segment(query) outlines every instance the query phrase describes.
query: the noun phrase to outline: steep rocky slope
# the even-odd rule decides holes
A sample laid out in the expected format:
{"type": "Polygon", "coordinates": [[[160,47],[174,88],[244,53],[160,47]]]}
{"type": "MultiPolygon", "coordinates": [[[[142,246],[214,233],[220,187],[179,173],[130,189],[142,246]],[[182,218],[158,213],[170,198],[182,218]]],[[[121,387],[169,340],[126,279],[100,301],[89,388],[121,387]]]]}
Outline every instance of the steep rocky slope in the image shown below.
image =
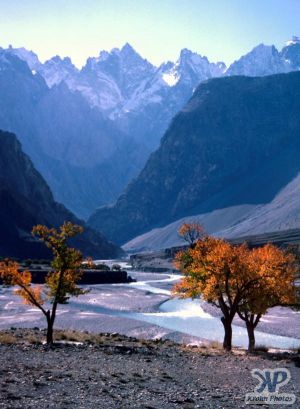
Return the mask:
{"type": "Polygon", "coordinates": [[[55,199],[63,203],[73,211],[83,217],[87,217],[91,211],[101,204],[114,200],[128,182],[140,169],[146,158],[148,152],[141,144],[137,145],[135,141],[117,129],[115,125],[98,111],[91,108],[87,102],[80,93],[71,91],[64,83],[54,86],[50,90],[41,76],[32,72],[25,62],[14,55],[0,50],[0,127],[16,133],[20,139],[25,150],[49,184],[54,194],[55,199]]]}
{"type": "Polygon", "coordinates": [[[215,210],[209,213],[185,217],[163,227],[154,229],[142,235],[136,237],[122,247],[127,251],[134,252],[156,250],[185,244],[178,234],[178,230],[182,223],[191,221],[199,223],[203,225],[208,233],[231,239],[247,237],[251,237],[251,241],[261,239],[266,241],[275,239],[290,242],[300,241],[300,172],[296,177],[281,190],[270,203],[257,205],[247,205],[233,206],[215,210]]]}
{"type": "Polygon", "coordinates": [[[187,49],[182,50],[176,62],[166,62],[157,67],[142,57],[127,43],[120,49],[115,48],[109,52],[103,50],[97,57],[90,57],[81,69],[76,68],[69,57],[62,58],[55,56],[44,63],[40,62],[36,54],[23,48],[0,49],[0,126],[17,133],[25,149],[49,184],[56,199],[82,217],[87,218],[95,208],[114,201],[132,179],[140,172],[151,152],[155,149],[174,116],[185,104],[201,82],[213,77],[238,75],[261,76],[298,70],[300,66],[300,39],[295,37],[280,51],[273,46],[259,45],[235,62],[227,70],[223,62],[212,63],[207,58],[187,49]]]}
{"type": "Polygon", "coordinates": [[[288,61],[281,57],[281,53],[277,50],[275,46],[267,46],[261,43],[248,53],[235,62],[230,66],[226,72],[226,75],[264,76],[278,73],[282,73],[292,71],[292,67],[290,65],[288,61]]]}
{"type": "Polygon", "coordinates": [[[16,55],[28,63],[29,67],[40,74],[50,88],[64,81],[70,90],[79,92],[91,107],[97,108],[106,118],[110,118],[121,130],[147,146],[148,150],[152,150],[158,146],[160,139],[173,116],[178,112],[191,96],[195,88],[200,82],[209,78],[222,75],[226,68],[224,63],[212,63],[205,57],[186,49],[182,50],[176,62],[166,62],[157,67],[152,64],[137,53],[130,44],[126,43],[121,49],[115,48],[109,52],[101,51],[98,56],[88,58],[85,65],[80,70],[76,68],[68,57],[63,59],[56,56],[47,61],[43,64],[38,61],[37,55],[23,48],[11,48],[5,51],[16,55]]]}
{"type": "Polygon", "coordinates": [[[296,177],[299,171],[300,127],[300,73],[292,73],[263,77],[252,78],[239,76],[215,79],[202,83],[184,109],[175,117],[163,138],[159,149],[153,153],[137,179],[132,182],[114,206],[99,209],[89,220],[90,225],[100,229],[112,239],[122,243],[155,227],[163,226],[181,217],[208,212],[226,207],[247,204],[255,205],[270,202],[280,190],[296,177]]]}
{"type": "MultiPolygon", "coordinates": [[[[48,253],[44,246],[34,240],[30,233],[33,225],[40,224],[57,227],[65,221],[70,221],[84,225],[84,223],[78,219],[62,205],[54,201],[51,191],[41,175],[37,172],[29,158],[24,154],[19,143],[14,134],[7,132],[0,131],[0,256],[12,256],[24,258],[33,257],[46,257],[48,253]]],[[[82,250],[84,254],[100,258],[116,257],[122,253],[118,247],[109,242],[98,233],[85,226],[85,232],[73,240],[73,244],[82,250]]]]}
{"type": "Polygon", "coordinates": [[[271,45],[260,44],[252,49],[252,50],[231,64],[226,71],[226,75],[263,76],[300,70],[300,38],[295,36],[291,40],[287,42],[280,52],[275,46],[271,45]]]}
{"type": "Polygon", "coordinates": [[[218,232],[228,229],[251,216],[255,210],[259,205],[246,205],[231,206],[223,209],[217,209],[210,212],[197,215],[187,216],[179,219],[162,227],[155,228],[141,235],[135,237],[122,246],[125,251],[131,253],[135,253],[159,250],[173,247],[182,246],[187,243],[179,236],[178,231],[181,225],[186,222],[195,222],[200,224],[204,227],[206,232],[210,234],[218,234],[218,232]]]}
{"type": "Polygon", "coordinates": [[[230,76],[234,75],[261,76],[300,70],[300,39],[294,36],[280,51],[273,45],[260,44],[234,62],[227,68],[223,62],[212,63],[205,57],[186,49],[182,50],[176,62],[167,61],[156,67],[137,53],[130,44],[126,43],[121,49],[115,48],[110,51],[101,51],[97,57],[90,57],[82,69],[76,68],[69,57],[63,58],[56,56],[42,64],[36,54],[23,48],[9,48],[7,51],[26,61],[31,69],[39,72],[50,88],[64,81],[70,89],[80,92],[90,105],[97,108],[105,115],[117,123],[122,130],[129,129],[131,134],[145,142],[152,149],[156,147],[162,135],[172,118],[183,106],[191,96],[195,88],[203,80],[224,75],[230,76]]]}
{"type": "Polygon", "coordinates": [[[295,36],[291,40],[286,43],[281,52],[281,56],[290,66],[293,70],[299,70],[300,68],[300,38],[295,36]]]}

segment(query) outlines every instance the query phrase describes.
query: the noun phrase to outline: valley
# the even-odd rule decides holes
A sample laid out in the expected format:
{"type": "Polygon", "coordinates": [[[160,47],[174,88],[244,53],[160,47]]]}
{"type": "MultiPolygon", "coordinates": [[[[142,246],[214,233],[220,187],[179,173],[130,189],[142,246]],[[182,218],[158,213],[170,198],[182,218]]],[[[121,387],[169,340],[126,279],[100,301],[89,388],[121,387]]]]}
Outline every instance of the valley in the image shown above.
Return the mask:
{"type": "MultiPolygon", "coordinates": [[[[117,284],[91,285],[87,286],[91,291],[87,294],[71,300],[69,304],[60,309],[57,319],[57,328],[66,330],[85,331],[96,333],[102,332],[117,333],[132,337],[148,339],[166,339],[176,342],[198,345],[207,344],[211,342],[222,342],[223,332],[219,311],[212,308],[209,304],[195,300],[181,300],[177,298],[171,298],[170,291],[174,283],[181,279],[179,274],[164,274],[130,271],[129,275],[138,281],[128,284],[117,284]]],[[[269,311],[256,331],[257,345],[263,345],[271,349],[294,349],[300,347],[300,327],[299,312],[277,307],[269,311]]],[[[43,317],[37,309],[24,306],[21,301],[13,296],[10,289],[2,289],[0,296],[0,329],[44,327],[43,317]]],[[[246,348],[248,339],[244,324],[236,317],[233,327],[233,346],[246,348]]]]}
{"type": "Polygon", "coordinates": [[[1,2],[0,85],[0,409],[243,409],[272,405],[300,409],[300,37],[299,28],[300,2],[295,0],[181,0],[157,0],[19,1],[1,2]]]}
{"type": "MultiPolygon", "coordinates": [[[[177,62],[164,64],[157,68],[139,55],[129,44],[110,52],[102,51],[98,58],[89,58],[82,69],[78,70],[69,59],[56,57],[42,64],[35,53],[19,48],[0,49],[0,84],[3,88],[1,120],[6,128],[17,130],[17,134],[1,130],[1,207],[0,224],[4,233],[0,243],[0,256],[20,258],[49,258],[50,254],[31,234],[33,224],[45,224],[56,228],[66,220],[84,227],[83,235],[71,241],[88,258],[108,260],[136,253],[131,259],[137,270],[137,282],[116,286],[103,297],[102,292],[106,287],[94,285],[90,294],[72,301],[59,312],[58,325],[63,329],[68,325],[77,330],[90,330],[103,325],[109,331],[154,339],[160,333],[173,340],[183,342],[194,338],[208,342],[221,340],[223,334],[218,315],[208,304],[198,305],[195,301],[170,299],[171,282],[180,280],[173,263],[176,247],[184,244],[177,231],[183,223],[199,223],[213,237],[223,237],[236,244],[246,242],[258,245],[271,241],[280,244],[297,244],[299,223],[299,109],[300,77],[297,57],[300,52],[300,41],[296,37],[279,52],[275,47],[260,45],[227,68],[223,63],[210,63],[207,58],[183,48],[177,62]],[[158,277],[157,272],[172,275],[158,277]],[[154,138],[142,132],[153,132],[154,138]],[[21,122],[15,116],[21,112],[21,122]]],[[[298,311],[286,313],[275,309],[269,326],[262,322],[263,331],[257,333],[258,339],[278,348],[291,348],[298,343],[298,325],[279,327],[281,320],[298,320],[298,311]]],[[[41,325],[34,309],[26,310],[10,300],[10,289],[3,293],[3,326],[41,325]]],[[[235,346],[245,347],[248,336],[237,318],[235,346]]],[[[39,272],[33,272],[34,281],[39,272]]]]}
{"type": "Polygon", "coordinates": [[[0,86],[2,91],[0,99],[0,128],[17,134],[24,149],[49,185],[57,201],[62,203],[81,218],[87,219],[101,206],[114,203],[130,183],[142,170],[150,154],[159,147],[160,141],[172,120],[190,99],[201,82],[214,78],[241,75],[251,77],[291,72],[299,70],[300,41],[294,36],[279,52],[275,47],[261,44],[227,67],[223,62],[210,62],[208,58],[188,49],[182,49],[177,62],[167,61],[156,67],[145,59],[127,42],[122,48],[115,48],[110,51],[101,51],[97,57],[90,57],[81,69],[77,68],[68,57],[63,58],[56,56],[42,63],[34,52],[22,47],[16,48],[12,46],[0,49],[0,86]]]}

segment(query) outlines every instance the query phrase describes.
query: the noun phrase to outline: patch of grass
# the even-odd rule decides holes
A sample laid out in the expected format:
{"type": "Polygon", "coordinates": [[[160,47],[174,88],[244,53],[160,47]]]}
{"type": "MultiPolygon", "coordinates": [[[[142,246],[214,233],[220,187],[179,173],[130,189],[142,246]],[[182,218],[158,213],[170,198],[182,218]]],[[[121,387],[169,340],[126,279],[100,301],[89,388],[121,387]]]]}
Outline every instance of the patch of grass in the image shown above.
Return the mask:
{"type": "Polygon", "coordinates": [[[63,341],[82,342],[87,342],[91,337],[90,335],[82,332],[69,330],[61,331],[63,330],[57,330],[55,331],[54,332],[54,340],[57,341],[63,341]]]}
{"type": "Polygon", "coordinates": [[[0,333],[0,344],[4,344],[8,345],[15,344],[17,343],[17,339],[14,335],[7,333],[0,333]]]}
{"type": "Polygon", "coordinates": [[[199,347],[202,349],[207,349],[208,347],[209,346],[205,344],[201,344],[199,347]]]}
{"type": "Polygon", "coordinates": [[[36,344],[40,343],[40,339],[39,341],[38,338],[35,336],[30,334],[26,336],[25,339],[28,343],[33,345],[36,344]]]}
{"type": "Polygon", "coordinates": [[[223,346],[221,342],[216,341],[212,341],[208,344],[208,348],[214,349],[217,350],[222,350],[223,352],[223,346]]]}
{"type": "Polygon", "coordinates": [[[78,331],[66,330],[55,330],[54,333],[54,340],[57,341],[65,341],[78,342],[85,343],[102,344],[103,342],[103,335],[91,334],[86,331],[82,332],[78,331]]]}

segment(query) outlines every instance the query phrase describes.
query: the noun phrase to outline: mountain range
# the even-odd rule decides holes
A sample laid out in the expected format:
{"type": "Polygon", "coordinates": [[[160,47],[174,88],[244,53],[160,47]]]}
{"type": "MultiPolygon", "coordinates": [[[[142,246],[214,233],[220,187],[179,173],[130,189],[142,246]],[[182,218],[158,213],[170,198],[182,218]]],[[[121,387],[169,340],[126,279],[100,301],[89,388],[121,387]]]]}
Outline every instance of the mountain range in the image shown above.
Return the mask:
{"type": "Polygon", "coordinates": [[[133,139],[120,131],[110,119],[104,117],[100,111],[90,106],[80,93],[71,91],[64,82],[49,88],[42,76],[37,73],[33,74],[26,63],[14,55],[2,50],[0,54],[0,128],[16,133],[25,151],[46,180],[54,193],[55,199],[64,204],[71,210],[83,217],[87,217],[93,209],[101,204],[111,200],[122,191],[124,185],[136,174],[146,157],[146,153],[141,144],[137,145],[133,139]]]}
{"type": "Polygon", "coordinates": [[[33,238],[30,232],[33,226],[37,224],[44,224],[50,227],[58,227],[68,221],[84,226],[84,233],[73,239],[72,243],[82,251],[85,256],[92,256],[96,258],[113,258],[123,255],[121,249],[109,242],[78,219],[62,205],[54,201],[51,191],[41,175],[37,172],[28,156],[22,150],[21,145],[14,134],[7,132],[0,131],[0,255],[5,257],[34,258],[49,257],[49,252],[43,244],[33,238]]]}
{"type": "MultiPolygon", "coordinates": [[[[279,52],[276,47],[262,44],[255,47],[248,53],[227,67],[223,62],[211,63],[207,58],[187,49],[182,50],[176,62],[164,62],[159,67],[155,66],[139,55],[130,44],[126,43],[121,49],[115,48],[109,52],[101,51],[98,57],[92,57],[88,58],[85,65],[80,69],[75,66],[69,57],[62,58],[57,55],[44,63],[40,62],[36,54],[23,48],[15,48],[11,47],[6,50],[27,62],[31,70],[40,74],[45,80],[50,88],[63,82],[67,84],[70,90],[77,91],[81,93],[91,106],[96,107],[107,116],[119,123],[131,123],[131,115],[141,115],[142,110],[148,111],[151,105],[157,105],[164,106],[166,101],[173,100],[174,109],[171,118],[179,111],[201,81],[214,77],[225,75],[229,76],[234,75],[261,76],[293,71],[300,69],[300,39],[294,36],[279,52]]],[[[135,132],[136,138],[141,138],[140,132],[135,132]]],[[[151,140],[146,140],[148,144],[152,144],[151,140]]],[[[160,139],[156,139],[155,143],[158,143],[160,139]]],[[[129,130],[132,134],[132,126],[129,130]]]]}
{"type": "Polygon", "coordinates": [[[202,80],[222,75],[226,68],[224,63],[210,63],[207,58],[186,49],[182,49],[177,63],[167,62],[157,67],[140,56],[127,42],[121,49],[114,48],[111,52],[101,51],[98,57],[89,57],[80,71],[72,63],[70,58],[54,57],[43,64],[39,62],[37,55],[28,50],[10,48],[6,51],[26,61],[31,70],[38,73],[43,77],[50,88],[63,82],[67,85],[70,90],[79,92],[86,100],[91,107],[95,107],[108,118],[115,122],[122,131],[126,131],[136,139],[143,142],[152,149],[157,147],[161,137],[171,119],[191,96],[194,89],[202,80]]]}
{"type": "Polygon", "coordinates": [[[176,62],[166,62],[157,67],[142,57],[128,44],[120,49],[100,52],[99,56],[89,58],[81,69],[75,67],[70,58],[56,56],[43,63],[34,52],[21,48],[0,49],[0,127],[17,134],[25,151],[31,158],[35,166],[45,179],[53,192],[55,200],[62,203],[79,216],[86,219],[98,207],[115,201],[122,193],[130,181],[138,176],[151,153],[157,148],[173,117],[184,107],[200,83],[212,78],[240,75],[261,76],[284,72],[297,71],[300,67],[300,41],[296,36],[279,51],[274,47],[261,44],[227,68],[223,62],[212,63],[205,57],[186,49],[182,50],[176,62]]]}
{"type": "Polygon", "coordinates": [[[151,155],[139,177],[133,181],[113,206],[101,208],[89,219],[90,225],[102,231],[111,239],[124,243],[154,228],[162,227],[181,218],[219,211],[220,218],[227,208],[226,218],[232,221],[228,224],[219,222],[218,230],[223,230],[235,225],[226,235],[240,235],[253,229],[255,220],[255,231],[265,231],[281,224],[285,229],[289,224],[285,211],[293,208],[293,215],[289,211],[291,227],[299,209],[297,202],[299,194],[297,179],[300,169],[299,155],[300,149],[300,72],[262,77],[252,77],[236,76],[213,79],[201,83],[186,106],[175,116],[158,149],[151,155]],[[289,197],[293,197],[293,204],[289,201],[281,211],[281,220],[277,214],[272,223],[266,215],[267,209],[273,209],[286,201],[289,197]],[[239,206],[239,218],[235,218],[228,214],[228,208],[235,210],[239,206]],[[236,224],[242,218],[248,218],[241,224],[236,224]],[[268,203],[268,207],[260,207],[268,203]]]}

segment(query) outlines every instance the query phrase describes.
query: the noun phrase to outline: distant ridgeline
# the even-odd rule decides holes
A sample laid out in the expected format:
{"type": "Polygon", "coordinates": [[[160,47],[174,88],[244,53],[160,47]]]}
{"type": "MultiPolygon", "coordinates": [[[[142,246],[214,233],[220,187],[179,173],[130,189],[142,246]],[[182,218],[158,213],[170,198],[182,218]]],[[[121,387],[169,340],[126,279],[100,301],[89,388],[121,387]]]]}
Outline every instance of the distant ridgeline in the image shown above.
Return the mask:
{"type": "MultiPolygon", "coordinates": [[[[50,186],[56,200],[81,217],[86,218],[99,206],[114,202],[132,179],[137,176],[152,151],[157,148],[172,119],[189,100],[200,83],[214,77],[239,75],[252,76],[262,76],[300,70],[300,41],[295,37],[280,51],[273,46],[259,45],[228,67],[222,62],[211,63],[207,58],[187,49],[182,50],[177,61],[162,63],[158,68],[142,57],[127,43],[120,49],[115,48],[109,52],[102,50],[98,56],[89,58],[81,69],[75,68],[70,58],[54,57],[44,63],[40,62],[36,54],[23,48],[0,49],[0,128],[16,132],[24,149],[50,186]]],[[[230,98],[228,91],[224,96],[230,98]]]]}

